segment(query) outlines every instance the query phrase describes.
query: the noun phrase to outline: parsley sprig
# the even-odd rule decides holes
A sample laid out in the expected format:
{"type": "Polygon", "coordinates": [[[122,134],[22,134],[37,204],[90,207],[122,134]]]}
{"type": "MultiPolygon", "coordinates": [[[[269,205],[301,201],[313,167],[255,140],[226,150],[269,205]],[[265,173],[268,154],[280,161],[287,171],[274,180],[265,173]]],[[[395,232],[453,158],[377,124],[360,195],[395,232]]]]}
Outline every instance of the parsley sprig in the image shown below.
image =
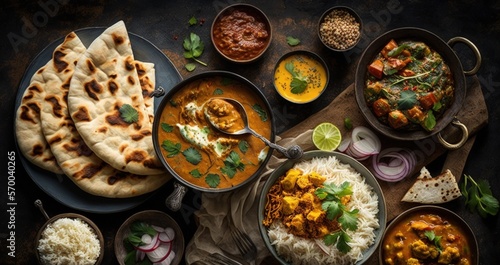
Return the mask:
{"type": "Polygon", "coordinates": [[[291,85],[290,83],[292,93],[297,94],[302,93],[307,87],[307,83],[308,85],[309,81],[308,77],[304,76],[298,71],[296,71],[293,62],[289,62],[285,64],[285,68],[292,76],[291,85]]]}
{"type": "Polygon", "coordinates": [[[346,181],[339,186],[334,183],[327,183],[322,187],[317,189],[315,193],[318,198],[323,201],[322,204],[322,208],[326,211],[328,220],[337,220],[340,225],[340,230],[333,233],[329,234],[324,237],[324,243],[328,246],[336,244],[337,249],[343,253],[350,252],[351,246],[347,243],[351,241],[351,237],[347,234],[347,230],[355,231],[358,227],[358,209],[354,209],[350,211],[347,208],[341,201],[344,196],[352,195],[353,192],[350,183],[346,181]]]}
{"type": "Polygon", "coordinates": [[[464,180],[461,186],[461,191],[467,201],[465,203],[471,212],[475,210],[479,213],[481,217],[485,218],[489,215],[493,216],[497,214],[499,210],[499,202],[492,194],[489,183],[483,179],[476,181],[470,176],[464,174],[464,180]]]}

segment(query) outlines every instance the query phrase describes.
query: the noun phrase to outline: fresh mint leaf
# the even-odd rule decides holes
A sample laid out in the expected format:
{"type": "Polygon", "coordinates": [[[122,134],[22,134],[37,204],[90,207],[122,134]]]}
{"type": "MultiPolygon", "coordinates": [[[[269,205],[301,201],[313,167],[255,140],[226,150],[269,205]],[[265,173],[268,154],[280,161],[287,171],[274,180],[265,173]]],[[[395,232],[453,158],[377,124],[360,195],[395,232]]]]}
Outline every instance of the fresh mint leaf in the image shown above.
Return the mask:
{"type": "Polygon", "coordinates": [[[180,143],[173,143],[172,141],[168,140],[164,140],[162,143],[161,147],[168,153],[167,157],[169,157],[169,158],[177,155],[180,153],[181,145],[180,143]]]}
{"type": "Polygon", "coordinates": [[[129,104],[124,104],[119,108],[120,116],[125,122],[129,123],[133,123],[138,121],[138,117],[139,117],[137,110],[132,106],[129,104]]]}
{"type": "Polygon", "coordinates": [[[182,153],[188,162],[189,162],[194,165],[196,165],[201,162],[202,158],[202,157],[199,151],[196,149],[192,147],[189,147],[189,148],[183,151],[182,153]]]}

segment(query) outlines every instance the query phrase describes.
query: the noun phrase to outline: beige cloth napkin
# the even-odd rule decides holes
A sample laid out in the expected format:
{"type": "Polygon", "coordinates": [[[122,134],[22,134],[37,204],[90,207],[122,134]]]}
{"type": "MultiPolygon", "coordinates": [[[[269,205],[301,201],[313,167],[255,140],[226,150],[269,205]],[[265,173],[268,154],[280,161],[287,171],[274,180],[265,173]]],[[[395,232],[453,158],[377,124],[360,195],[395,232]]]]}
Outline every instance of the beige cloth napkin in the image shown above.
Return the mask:
{"type": "MultiPolygon", "coordinates": [[[[262,175],[252,183],[234,191],[220,194],[202,193],[202,207],[196,214],[199,223],[198,228],[186,249],[186,262],[190,264],[214,252],[222,253],[221,249],[238,256],[238,251],[229,234],[227,214],[230,214],[237,227],[247,232],[256,244],[258,248],[258,258],[251,264],[275,264],[268,258],[271,254],[266,248],[260,234],[258,226],[257,208],[261,189],[270,172],[285,161],[275,152],[262,175]]],[[[325,108],[289,130],[281,134],[277,143],[286,147],[296,144],[300,145],[305,151],[314,149],[311,138],[312,129],[321,122],[327,121],[337,124],[343,135],[348,133],[342,124],[345,117],[351,118],[354,126],[368,126],[359,112],[355,102],[353,85],[351,85],[325,108]]],[[[448,152],[444,168],[449,168],[459,180],[468,154],[474,142],[474,134],[487,123],[488,118],[486,106],[477,77],[474,77],[468,87],[468,95],[462,109],[457,116],[468,128],[471,136],[467,143],[460,149],[448,152]]],[[[387,183],[380,181],[388,210],[388,220],[415,204],[401,203],[400,200],[414,181],[416,177],[410,177],[398,183],[387,183]]],[[[447,151],[438,144],[427,141],[417,143],[399,142],[381,137],[384,148],[395,146],[405,146],[418,150],[422,150],[423,155],[419,160],[414,173],[418,172],[422,166],[426,165],[447,151]],[[432,150],[432,153],[426,153],[425,150],[432,150]],[[423,150],[422,145],[426,146],[423,150]]],[[[445,132],[444,138],[456,135],[457,131],[452,130],[445,132]]],[[[377,264],[377,258],[374,254],[367,264],[377,264]]]]}

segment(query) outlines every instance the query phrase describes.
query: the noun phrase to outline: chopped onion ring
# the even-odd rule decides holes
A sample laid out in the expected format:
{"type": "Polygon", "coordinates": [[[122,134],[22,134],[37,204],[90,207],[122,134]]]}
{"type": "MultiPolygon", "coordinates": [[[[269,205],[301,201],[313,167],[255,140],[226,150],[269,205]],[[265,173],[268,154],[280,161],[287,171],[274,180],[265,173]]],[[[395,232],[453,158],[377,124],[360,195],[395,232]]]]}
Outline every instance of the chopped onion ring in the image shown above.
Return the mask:
{"type": "Polygon", "coordinates": [[[373,157],[372,164],[374,171],[374,175],[378,178],[385,181],[390,182],[396,182],[401,180],[408,176],[413,170],[416,164],[416,157],[414,153],[410,150],[405,148],[388,148],[383,150],[378,154],[373,157]]]}
{"type": "Polygon", "coordinates": [[[358,160],[365,160],[371,156],[379,153],[381,148],[381,144],[380,140],[377,135],[367,128],[363,126],[359,126],[354,128],[350,137],[346,137],[339,145],[338,150],[347,154],[358,160]]]}

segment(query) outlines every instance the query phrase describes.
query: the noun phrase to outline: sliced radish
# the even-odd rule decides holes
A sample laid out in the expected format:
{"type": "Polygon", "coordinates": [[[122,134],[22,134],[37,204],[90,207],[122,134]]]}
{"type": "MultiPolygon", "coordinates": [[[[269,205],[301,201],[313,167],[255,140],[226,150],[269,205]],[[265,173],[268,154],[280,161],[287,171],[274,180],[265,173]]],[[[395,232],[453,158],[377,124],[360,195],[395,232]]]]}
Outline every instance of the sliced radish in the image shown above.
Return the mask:
{"type": "Polygon", "coordinates": [[[166,259],[160,262],[153,263],[153,265],[170,265],[174,259],[176,255],[174,251],[172,250],[168,256],[167,255],[166,259]]]}
{"type": "Polygon", "coordinates": [[[139,261],[137,262],[144,260],[144,259],[146,255],[146,253],[142,251],[138,250],[136,250],[136,261],[139,261]]]}
{"type": "Polygon", "coordinates": [[[144,234],[143,236],[142,234],[141,240],[143,243],[147,245],[151,243],[153,238],[148,234],[144,234]]]}
{"type": "Polygon", "coordinates": [[[164,228],[160,227],[161,226],[152,225],[151,226],[155,231],[160,232],[164,232],[164,228]]]}
{"type": "Polygon", "coordinates": [[[164,261],[168,256],[170,253],[172,249],[172,244],[170,243],[161,243],[160,246],[153,251],[146,253],[146,254],[151,262],[156,263],[164,261]]]}
{"type": "Polygon", "coordinates": [[[167,233],[163,232],[159,233],[159,240],[164,243],[168,243],[172,241],[173,239],[169,237],[167,233]]]}
{"type": "Polygon", "coordinates": [[[145,252],[151,252],[158,248],[161,242],[159,239],[159,233],[157,233],[152,239],[150,243],[145,245],[135,247],[137,248],[135,249],[145,252]]]}
{"type": "Polygon", "coordinates": [[[165,233],[170,239],[170,241],[174,239],[175,237],[175,233],[174,229],[170,227],[166,227],[165,229],[165,233]]]}

